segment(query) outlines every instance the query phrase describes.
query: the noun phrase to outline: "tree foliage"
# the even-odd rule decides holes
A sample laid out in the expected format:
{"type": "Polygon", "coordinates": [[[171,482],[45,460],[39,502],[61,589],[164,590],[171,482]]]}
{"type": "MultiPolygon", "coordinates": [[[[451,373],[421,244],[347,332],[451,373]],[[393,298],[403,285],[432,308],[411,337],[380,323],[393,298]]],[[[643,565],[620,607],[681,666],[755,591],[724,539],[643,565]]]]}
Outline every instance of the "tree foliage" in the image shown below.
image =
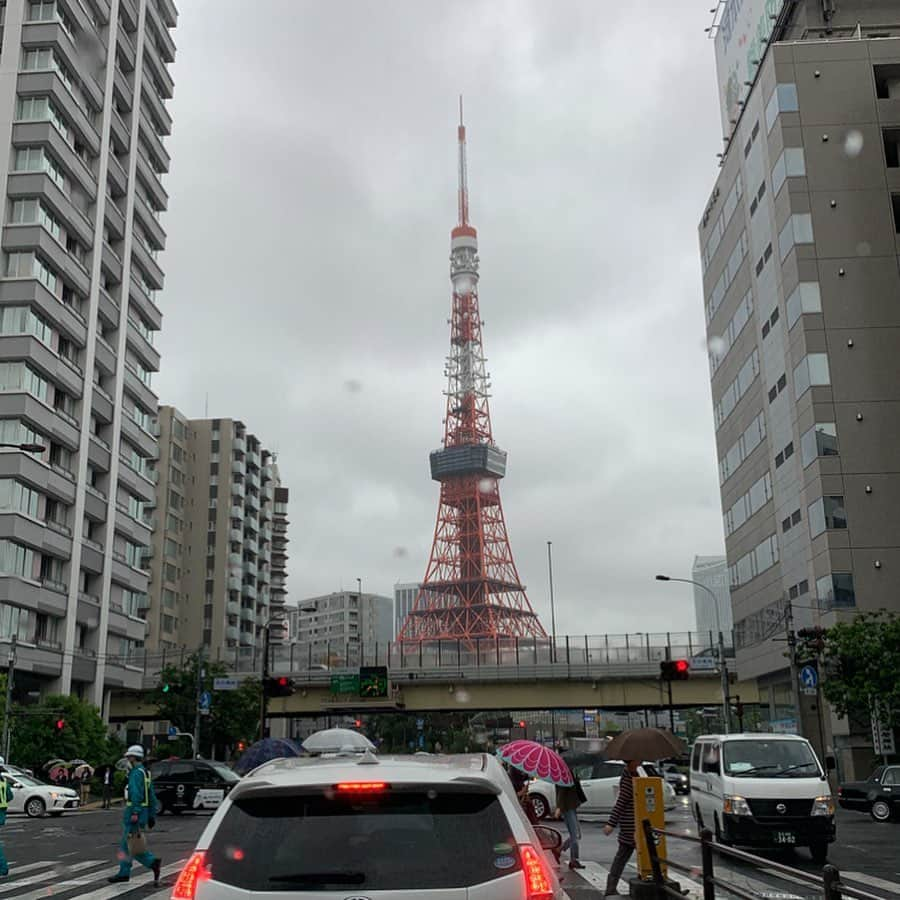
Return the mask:
{"type": "Polygon", "coordinates": [[[900,725],[900,679],[896,676],[900,669],[900,619],[895,613],[883,611],[859,614],[852,622],[841,622],[828,629],[824,641],[824,657],[826,664],[826,676],[822,682],[822,689],[827,699],[839,716],[844,717],[862,710],[878,714],[883,724],[900,725]]]}
{"type": "Polygon", "coordinates": [[[14,705],[12,712],[10,761],[38,772],[47,760],[56,757],[66,760],[81,758],[95,766],[113,763],[121,757],[123,749],[120,741],[109,735],[98,708],[76,697],[68,695],[48,695],[38,703],[24,706],[14,705]],[[57,730],[56,724],[61,719],[64,723],[62,730],[57,730]]]}
{"type": "MultiPolygon", "coordinates": [[[[258,737],[261,685],[257,679],[246,679],[237,690],[213,692],[210,715],[200,717],[199,751],[210,756],[213,746],[232,751],[239,741],[251,742],[258,737]]],[[[199,656],[193,653],[183,667],[167,666],[161,672],[158,686],[150,693],[150,700],[158,706],[160,717],[169,720],[182,732],[193,733],[197,700],[199,656]]],[[[202,680],[202,690],[212,691],[213,678],[230,675],[223,662],[203,660],[203,667],[205,674],[202,680]]]]}

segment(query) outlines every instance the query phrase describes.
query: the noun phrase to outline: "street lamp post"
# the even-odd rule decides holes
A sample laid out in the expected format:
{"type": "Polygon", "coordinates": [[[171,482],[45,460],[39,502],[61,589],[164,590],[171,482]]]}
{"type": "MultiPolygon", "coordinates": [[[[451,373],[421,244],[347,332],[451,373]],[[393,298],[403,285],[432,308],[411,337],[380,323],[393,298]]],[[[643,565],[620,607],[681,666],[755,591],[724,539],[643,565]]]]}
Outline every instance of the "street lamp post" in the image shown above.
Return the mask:
{"type": "Polygon", "coordinates": [[[730,709],[729,684],[722,628],[720,616],[718,599],[713,591],[705,585],[690,579],[677,578],[659,574],[655,576],[657,581],[686,583],[700,588],[708,593],[712,599],[715,611],[718,636],[718,651],[721,680],[724,734],[730,733],[730,709]]]}
{"type": "Polygon", "coordinates": [[[25,452],[40,453],[45,451],[46,447],[43,445],[35,443],[0,443],[0,448],[18,449],[25,452]]]}
{"type": "Polygon", "coordinates": [[[549,590],[551,613],[551,629],[552,635],[551,662],[556,662],[556,632],[555,609],[552,561],[552,542],[547,540],[548,562],[549,590]]]}

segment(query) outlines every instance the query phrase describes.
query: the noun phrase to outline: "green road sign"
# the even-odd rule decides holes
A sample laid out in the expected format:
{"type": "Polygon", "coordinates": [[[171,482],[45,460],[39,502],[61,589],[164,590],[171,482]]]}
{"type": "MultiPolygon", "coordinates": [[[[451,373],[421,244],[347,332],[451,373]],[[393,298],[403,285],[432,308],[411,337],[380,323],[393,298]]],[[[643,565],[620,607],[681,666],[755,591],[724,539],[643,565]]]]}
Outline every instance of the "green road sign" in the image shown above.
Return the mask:
{"type": "Polygon", "coordinates": [[[388,696],[388,683],[387,668],[383,666],[360,667],[359,684],[359,697],[384,698],[388,696]]]}
{"type": "Polygon", "coordinates": [[[330,690],[333,695],[347,695],[345,694],[359,695],[360,689],[360,676],[356,674],[331,675],[330,686],[330,690]]]}

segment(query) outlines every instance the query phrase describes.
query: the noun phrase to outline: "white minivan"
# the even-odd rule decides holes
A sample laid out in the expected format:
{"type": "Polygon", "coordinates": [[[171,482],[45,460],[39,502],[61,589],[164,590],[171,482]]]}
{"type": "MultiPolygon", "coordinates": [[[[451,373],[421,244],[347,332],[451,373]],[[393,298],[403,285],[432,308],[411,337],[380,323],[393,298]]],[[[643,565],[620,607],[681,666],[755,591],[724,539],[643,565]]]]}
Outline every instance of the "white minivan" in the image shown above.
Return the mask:
{"type": "Polygon", "coordinates": [[[835,840],[834,803],[825,772],[809,742],[800,736],[787,734],[740,734],[699,736],[694,744],[691,757],[690,803],[698,828],[710,828],[719,842],[761,848],[783,848],[801,846],[809,848],[815,862],[822,863],[827,859],[828,844],[835,840]]]}

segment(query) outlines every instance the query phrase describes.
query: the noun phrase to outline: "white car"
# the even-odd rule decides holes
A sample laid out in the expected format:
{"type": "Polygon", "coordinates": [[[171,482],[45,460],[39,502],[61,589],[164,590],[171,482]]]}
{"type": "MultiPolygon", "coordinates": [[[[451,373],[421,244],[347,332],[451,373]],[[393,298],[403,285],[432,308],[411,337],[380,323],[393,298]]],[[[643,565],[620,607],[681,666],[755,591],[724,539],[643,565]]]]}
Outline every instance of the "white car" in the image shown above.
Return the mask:
{"type": "MultiPolygon", "coordinates": [[[[580,781],[588,800],[579,808],[579,813],[601,813],[611,811],[617,798],[619,782],[625,763],[621,761],[603,759],[597,754],[581,753],[565,757],[567,762],[580,781]]],[[[555,808],[555,786],[539,779],[528,784],[528,797],[536,817],[540,819],[552,816],[555,808]]],[[[676,796],[671,784],[663,784],[665,810],[673,809],[676,805],[676,796]]],[[[643,763],[639,768],[639,775],[652,777],[661,775],[651,763],[643,763]]]]}
{"type": "Polygon", "coordinates": [[[551,861],[519,805],[510,781],[496,759],[488,755],[375,757],[369,753],[354,757],[274,760],[252,771],[230,792],[208,824],[176,883],[172,900],[315,900],[371,897],[386,900],[558,900],[564,897],[551,861]]]}
{"type": "Polygon", "coordinates": [[[76,811],[79,806],[79,794],[74,790],[42,782],[14,767],[5,767],[3,774],[13,793],[13,797],[8,807],[8,813],[24,813],[30,817],[39,817],[47,813],[53,816],[60,816],[65,811],[76,811]]]}

